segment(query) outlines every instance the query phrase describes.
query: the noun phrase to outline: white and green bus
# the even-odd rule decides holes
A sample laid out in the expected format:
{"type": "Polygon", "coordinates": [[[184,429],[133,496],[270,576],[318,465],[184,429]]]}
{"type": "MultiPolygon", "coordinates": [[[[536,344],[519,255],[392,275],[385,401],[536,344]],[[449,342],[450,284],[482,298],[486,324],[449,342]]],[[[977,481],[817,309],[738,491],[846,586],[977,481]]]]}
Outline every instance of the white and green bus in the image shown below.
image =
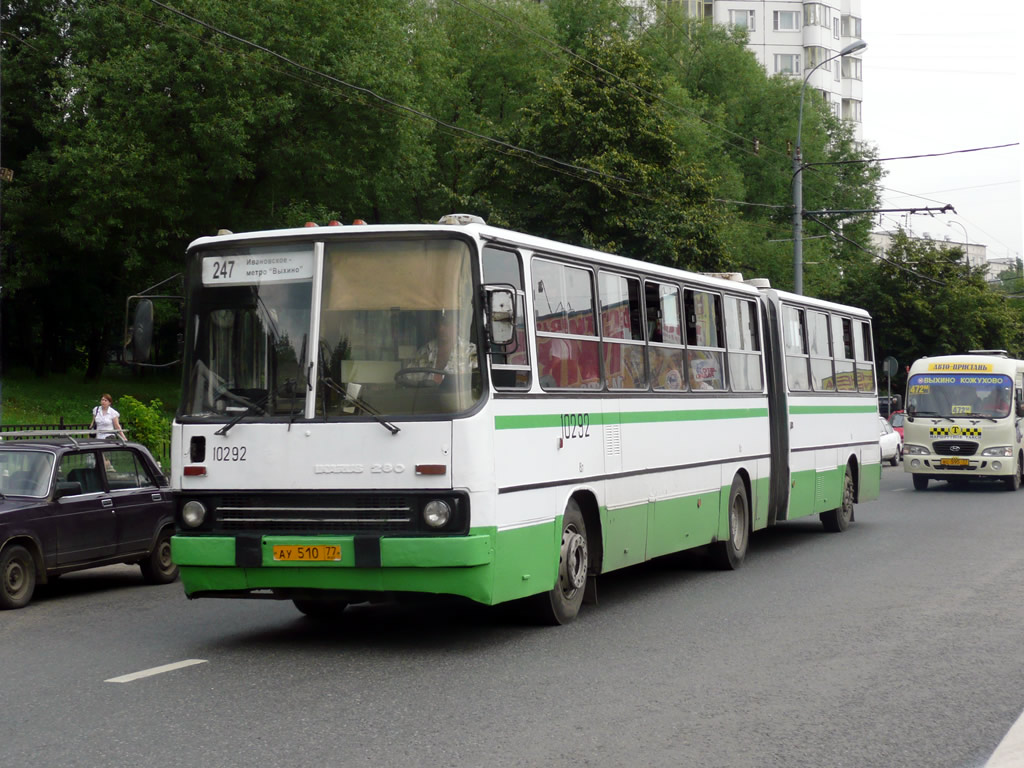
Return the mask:
{"type": "Polygon", "coordinates": [[[172,483],[179,501],[173,556],[188,596],[290,599],[308,616],[332,615],[348,604],[419,593],[460,595],[488,605],[524,598],[542,620],[559,624],[573,619],[598,575],[670,553],[707,546],[719,566],[733,569],[743,561],[752,531],[817,513],[828,530],[843,531],[853,519],[853,503],[877,498],[881,471],[870,316],[862,311],[727,278],[690,273],[492,227],[473,216],[451,215],[435,225],[332,226],[218,235],[195,240],[187,251],[185,386],[172,437],[172,483]]]}
{"type": "Polygon", "coordinates": [[[1008,490],[1015,491],[1020,487],[1024,470],[1024,438],[1021,427],[1024,408],[1024,360],[1011,359],[1004,350],[976,350],[966,354],[928,357],[915,361],[909,370],[904,425],[904,470],[912,475],[915,490],[925,490],[930,480],[944,480],[961,486],[972,479],[1001,480],[1008,490]]]}

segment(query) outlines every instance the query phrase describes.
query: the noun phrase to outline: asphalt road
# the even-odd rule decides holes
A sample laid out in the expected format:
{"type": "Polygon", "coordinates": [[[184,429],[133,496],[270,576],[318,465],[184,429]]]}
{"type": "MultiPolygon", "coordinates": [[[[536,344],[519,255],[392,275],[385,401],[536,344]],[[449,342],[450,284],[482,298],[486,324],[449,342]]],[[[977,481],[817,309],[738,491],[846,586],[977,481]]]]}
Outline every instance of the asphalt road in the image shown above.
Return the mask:
{"type": "Polygon", "coordinates": [[[695,555],[665,559],[601,578],[598,606],[587,606],[576,623],[559,629],[524,626],[512,612],[456,603],[351,607],[338,627],[312,625],[287,602],[186,600],[179,585],[144,586],[136,568],[120,566],[65,576],[23,610],[0,613],[0,672],[6,704],[0,723],[0,753],[4,766],[673,766],[857,766],[981,766],[1024,709],[1024,490],[1014,495],[994,486],[957,490],[938,484],[916,493],[901,467],[884,469],[882,500],[857,507],[856,522],[845,534],[825,534],[816,520],[788,524],[754,535],[746,564],[737,572],[709,572],[695,555]],[[108,680],[187,659],[204,662],[125,682],[108,680]]]}

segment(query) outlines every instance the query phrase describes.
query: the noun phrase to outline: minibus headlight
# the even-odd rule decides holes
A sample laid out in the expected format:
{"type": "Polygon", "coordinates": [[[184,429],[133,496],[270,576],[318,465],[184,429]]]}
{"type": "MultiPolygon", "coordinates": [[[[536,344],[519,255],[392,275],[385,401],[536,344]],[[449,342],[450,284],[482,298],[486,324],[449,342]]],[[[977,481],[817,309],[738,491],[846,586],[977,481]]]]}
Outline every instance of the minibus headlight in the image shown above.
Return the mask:
{"type": "Polygon", "coordinates": [[[435,529],[444,527],[450,521],[452,511],[451,507],[446,501],[440,500],[431,500],[424,506],[423,513],[424,520],[428,526],[435,529]]]}
{"type": "Polygon", "coordinates": [[[1013,457],[1013,450],[1012,446],[996,446],[994,447],[987,448],[982,451],[981,455],[987,457],[1013,457]]]}
{"type": "Polygon", "coordinates": [[[904,444],[903,451],[904,455],[926,455],[930,453],[926,447],[914,444],[904,444]]]}
{"type": "Polygon", "coordinates": [[[192,500],[187,502],[183,505],[181,514],[183,523],[186,527],[195,528],[203,524],[206,518],[207,511],[204,505],[200,501],[192,500]]]}

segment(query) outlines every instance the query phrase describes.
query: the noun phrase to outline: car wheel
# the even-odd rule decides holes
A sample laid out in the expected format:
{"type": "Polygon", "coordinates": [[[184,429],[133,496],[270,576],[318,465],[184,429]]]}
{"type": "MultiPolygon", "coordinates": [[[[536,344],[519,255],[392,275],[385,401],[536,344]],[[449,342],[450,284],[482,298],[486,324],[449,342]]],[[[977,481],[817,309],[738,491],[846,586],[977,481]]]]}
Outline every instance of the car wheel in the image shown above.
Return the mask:
{"type": "Polygon", "coordinates": [[[586,526],[579,506],[575,499],[570,499],[563,515],[561,543],[555,586],[550,591],[532,596],[533,614],[540,623],[551,625],[567,624],[576,618],[583,601],[589,569],[589,552],[586,526]]]}
{"type": "Polygon", "coordinates": [[[13,545],[6,548],[0,555],[0,577],[2,581],[0,585],[0,609],[14,609],[23,607],[29,603],[33,595],[36,584],[37,577],[34,559],[26,548],[18,545],[13,545]]]}
{"type": "Polygon", "coordinates": [[[175,581],[179,573],[178,568],[173,562],[171,556],[171,543],[172,529],[163,529],[159,535],[155,547],[147,558],[139,563],[144,580],[151,584],[166,584],[175,581]]]}
{"type": "Polygon", "coordinates": [[[897,450],[889,461],[890,461],[891,466],[897,466],[900,458],[900,454],[898,448],[897,450]]]}

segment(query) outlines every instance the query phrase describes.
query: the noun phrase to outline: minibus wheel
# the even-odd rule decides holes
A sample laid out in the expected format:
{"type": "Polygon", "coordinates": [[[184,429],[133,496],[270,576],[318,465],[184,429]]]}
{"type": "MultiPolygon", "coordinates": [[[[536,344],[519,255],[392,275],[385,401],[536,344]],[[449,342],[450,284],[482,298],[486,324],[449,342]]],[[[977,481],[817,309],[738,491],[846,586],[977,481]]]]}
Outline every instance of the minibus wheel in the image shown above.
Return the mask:
{"type": "MultiPolygon", "coordinates": [[[[851,470],[847,467],[844,479],[841,505],[834,509],[823,513],[819,517],[825,529],[830,532],[841,532],[846,530],[853,518],[854,496],[854,485],[851,470]]],[[[915,480],[919,476],[915,475],[915,480]]]]}

